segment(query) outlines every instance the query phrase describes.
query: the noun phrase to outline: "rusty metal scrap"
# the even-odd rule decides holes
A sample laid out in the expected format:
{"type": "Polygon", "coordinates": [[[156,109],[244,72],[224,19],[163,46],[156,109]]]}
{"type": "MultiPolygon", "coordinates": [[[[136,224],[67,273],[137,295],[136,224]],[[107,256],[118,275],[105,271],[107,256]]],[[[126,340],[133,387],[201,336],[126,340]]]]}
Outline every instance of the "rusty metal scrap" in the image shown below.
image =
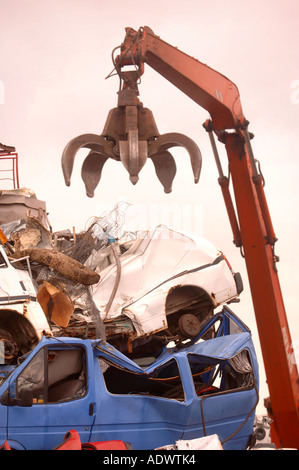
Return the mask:
{"type": "Polygon", "coordinates": [[[45,202],[38,199],[33,191],[27,188],[18,188],[20,189],[6,190],[0,190],[0,211],[1,215],[0,220],[0,225],[6,224],[12,222],[23,219],[29,216],[37,218],[44,226],[50,229],[50,226],[45,202]]]}
{"type": "Polygon", "coordinates": [[[69,279],[84,285],[92,285],[98,283],[100,279],[100,275],[91,270],[79,262],[68,256],[60,252],[52,250],[35,248],[30,248],[25,250],[20,251],[13,254],[12,257],[17,259],[28,256],[31,261],[38,262],[52,268],[69,279]]]}
{"type": "Polygon", "coordinates": [[[0,153],[4,153],[4,152],[6,153],[15,152],[16,148],[12,146],[8,146],[4,144],[0,143],[0,153]]]}
{"type": "MultiPolygon", "coordinates": [[[[28,217],[14,229],[3,225],[4,243],[7,239],[14,251],[7,254],[16,270],[24,274],[24,264],[22,260],[26,259],[28,273],[39,287],[32,295],[40,309],[39,316],[32,320],[37,324],[41,318],[46,320],[53,336],[69,336],[107,339],[121,351],[132,356],[152,353],[171,341],[176,343],[197,335],[203,322],[212,315],[216,306],[237,294],[233,273],[223,276],[223,269],[230,270],[224,260],[217,262],[217,277],[213,262],[219,259],[219,251],[203,240],[197,242],[164,226],[141,232],[126,232],[123,227],[122,212],[118,206],[111,211],[92,220],[86,231],[76,234],[75,229],[52,233],[35,218],[28,217]],[[222,296],[219,300],[209,295],[215,288],[222,296]]],[[[168,137],[164,135],[156,146],[166,152],[168,137]]],[[[15,284],[20,290],[20,281],[15,284]]]]}
{"type": "Polygon", "coordinates": [[[27,216],[25,220],[25,227],[15,231],[11,235],[10,240],[14,246],[14,251],[18,252],[30,248],[45,248],[49,249],[53,248],[52,234],[37,218],[33,217],[27,216]]]}
{"type": "Polygon", "coordinates": [[[39,288],[37,294],[37,299],[46,315],[49,319],[59,326],[63,327],[67,327],[71,316],[74,310],[73,303],[67,294],[63,292],[59,289],[48,282],[44,280],[43,284],[39,288]]]}

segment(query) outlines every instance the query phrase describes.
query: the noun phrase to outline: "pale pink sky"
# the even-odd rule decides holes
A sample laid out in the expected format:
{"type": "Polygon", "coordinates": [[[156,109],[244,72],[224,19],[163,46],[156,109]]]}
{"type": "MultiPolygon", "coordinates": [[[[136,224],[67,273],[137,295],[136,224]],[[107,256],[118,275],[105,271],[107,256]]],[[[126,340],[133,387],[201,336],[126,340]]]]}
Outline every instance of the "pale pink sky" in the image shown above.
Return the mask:
{"type": "Polygon", "coordinates": [[[224,74],[238,86],[244,113],[255,136],[252,144],[256,158],[260,160],[266,181],[266,193],[278,241],[276,250],[281,259],[278,267],[293,339],[299,344],[299,327],[297,319],[298,240],[299,236],[298,209],[299,140],[298,135],[299,113],[299,70],[298,51],[299,5],[297,0],[254,0],[248,3],[235,0],[183,0],[122,1],[118,0],[0,0],[1,29],[0,36],[0,142],[15,146],[19,154],[21,186],[32,188],[39,198],[46,201],[53,230],[75,227],[82,230],[90,217],[96,216],[123,200],[134,204],[141,220],[133,213],[131,223],[138,228],[147,228],[157,222],[173,222],[177,229],[198,231],[226,253],[235,269],[242,272],[246,288],[241,303],[235,310],[249,325],[255,334],[255,322],[246,275],[244,262],[232,242],[232,236],[217,180],[217,171],[202,123],[209,117],[206,112],[148,67],[139,88],[141,101],[152,110],[160,132],[182,132],[197,142],[203,154],[203,168],[199,185],[194,185],[188,158],[180,148],[174,151],[178,168],[171,195],[165,195],[150,162],[142,170],[139,183],[133,188],[124,167],[113,161],[106,163],[101,181],[92,200],[86,197],[80,173],[86,151],[77,155],[70,188],[65,187],[60,164],[62,150],[69,140],[82,133],[91,132],[101,134],[109,110],[117,105],[118,81],[116,77],[104,80],[112,69],[111,50],[123,41],[126,27],[150,26],[162,39],[224,74]],[[184,217],[184,213],[191,214],[192,222],[184,217]]]}

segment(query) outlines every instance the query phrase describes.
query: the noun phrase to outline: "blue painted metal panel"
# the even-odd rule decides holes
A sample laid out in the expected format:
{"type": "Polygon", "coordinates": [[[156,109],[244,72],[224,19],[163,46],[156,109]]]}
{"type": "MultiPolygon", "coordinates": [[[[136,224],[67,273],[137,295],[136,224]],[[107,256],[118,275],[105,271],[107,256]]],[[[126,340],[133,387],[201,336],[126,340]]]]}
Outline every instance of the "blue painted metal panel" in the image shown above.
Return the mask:
{"type": "MultiPolygon", "coordinates": [[[[221,391],[212,395],[198,396],[195,390],[189,360],[200,365],[219,364],[224,367],[229,359],[245,348],[249,354],[254,374],[258,386],[258,371],[256,357],[249,330],[239,321],[240,333],[223,336],[181,348],[165,349],[161,355],[151,366],[144,370],[109,344],[102,341],[94,341],[71,338],[43,339],[36,348],[0,387],[0,398],[8,388],[13,389],[17,377],[38,350],[45,346],[58,347],[62,345],[85,346],[87,359],[88,387],[84,396],[78,399],[60,403],[36,404],[29,408],[0,404],[1,433],[0,438],[2,443],[5,437],[6,417],[8,417],[7,432],[8,437],[28,449],[50,449],[62,442],[65,433],[71,429],[77,429],[83,442],[116,439],[120,439],[131,443],[134,449],[152,449],[173,443],[180,439],[194,439],[207,434],[218,434],[225,448],[244,449],[253,430],[254,413],[250,414],[256,403],[257,394],[255,388],[221,391]],[[152,377],[156,370],[168,361],[173,360],[178,366],[184,391],[184,398],[180,400],[139,394],[109,392],[99,365],[98,358],[102,358],[122,369],[140,377],[152,377]]],[[[229,322],[233,318],[238,324],[238,319],[228,310],[223,312],[222,321],[229,322]]],[[[230,331],[228,322],[222,331],[230,331]]]]}

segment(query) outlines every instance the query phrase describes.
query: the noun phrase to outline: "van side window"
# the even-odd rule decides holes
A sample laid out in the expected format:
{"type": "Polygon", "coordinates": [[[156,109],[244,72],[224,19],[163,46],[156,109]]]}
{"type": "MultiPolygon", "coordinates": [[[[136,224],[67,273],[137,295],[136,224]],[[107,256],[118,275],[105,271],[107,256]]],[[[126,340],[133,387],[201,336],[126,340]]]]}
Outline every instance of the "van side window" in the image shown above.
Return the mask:
{"type": "Polygon", "coordinates": [[[177,363],[173,358],[171,360],[161,365],[150,374],[140,374],[134,373],[128,370],[122,369],[110,364],[103,373],[105,383],[108,391],[113,394],[122,394],[137,395],[154,396],[182,401],[185,399],[184,391],[177,363]]]}
{"type": "Polygon", "coordinates": [[[83,348],[61,349],[49,349],[45,347],[38,352],[32,360],[22,372],[17,380],[17,399],[20,395],[20,391],[24,389],[28,389],[33,393],[33,404],[46,403],[53,403],[71,400],[82,397],[86,392],[86,377],[85,356],[83,348]]]}
{"type": "Polygon", "coordinates": [[[215,360],[213,364],[204,363],[200,356],[193,354],[188,354],[188,359],[192,375],[196,393],[199,396],[221,392],[229,390],[234,390],[247,389],[253,387],[254,383],[254,376],[248,352],[245,349],[229,360],[217,363],[215,360]]]}

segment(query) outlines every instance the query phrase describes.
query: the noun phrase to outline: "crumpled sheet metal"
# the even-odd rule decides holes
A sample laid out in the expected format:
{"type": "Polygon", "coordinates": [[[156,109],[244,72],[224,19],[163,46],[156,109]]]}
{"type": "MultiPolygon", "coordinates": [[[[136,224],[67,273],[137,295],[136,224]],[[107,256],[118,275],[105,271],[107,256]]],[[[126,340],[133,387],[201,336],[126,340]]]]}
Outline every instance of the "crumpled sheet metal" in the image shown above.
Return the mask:
{"type": "MultiPolygon", "coordinates": [[[[102,318],[106,320],[116,318],[123,314],[132,320],[138,336],[151,333],[167,327],[165,307],[165,301],[168,294],[176,286],[191,285],[198,286],[209,294],[215,307],[237,295],[236,287],[233,276],[224,260],[212,267],[213,262],[219,257],[220,253],[213,245],[200,237],[196,241],[185,235],[174,231],[165,226],[159,226],[155,230],[144,232],[131,245],[128,251],[124,252],[120,257],[122,273],[115,296],[106,316],[106,306],[116,280],[117,268],[108,246],[102,250],[107,255],[107,264],[101,259],[104,269],[100,272],[101,282],[90,287],[94,302],[101,313],[102,318]],[[211,266],[211,268],[199,270],[193,268],[203,266],[211,266]]],[[[87,264],[98,259],[94,254],[87,260],[87,264]]]]}
{"type": "Polygon", "coordinates": [[[50,226],[47,214],[46,203],[36,198],[34,192],[26,188],[22,188],[15,190],[4,190],[0,191],[0,225],[7,224],[21,219],[25,219],[28,215],[37,219],[49,230],[50,226]]]}
{"type": "Polygon", "coordinates": [[[212,435],[206,436],[199,438],[187,440],[180,440],[173,444],[167,445],[154,450],[182,450],[186,451],[197,450],[223,450],[223,448],[218,435],[213,433],[212,435]]]}
{"type": "Polygon", "coordinates": [[[48,319],[52,321],[57,325],[63,327],[67,327],[71,316],[74,310],[73,304],[69,297],[63,292],[59,289],[45,280],[39,288],[37,294],[37,299],[48,319]]]}

